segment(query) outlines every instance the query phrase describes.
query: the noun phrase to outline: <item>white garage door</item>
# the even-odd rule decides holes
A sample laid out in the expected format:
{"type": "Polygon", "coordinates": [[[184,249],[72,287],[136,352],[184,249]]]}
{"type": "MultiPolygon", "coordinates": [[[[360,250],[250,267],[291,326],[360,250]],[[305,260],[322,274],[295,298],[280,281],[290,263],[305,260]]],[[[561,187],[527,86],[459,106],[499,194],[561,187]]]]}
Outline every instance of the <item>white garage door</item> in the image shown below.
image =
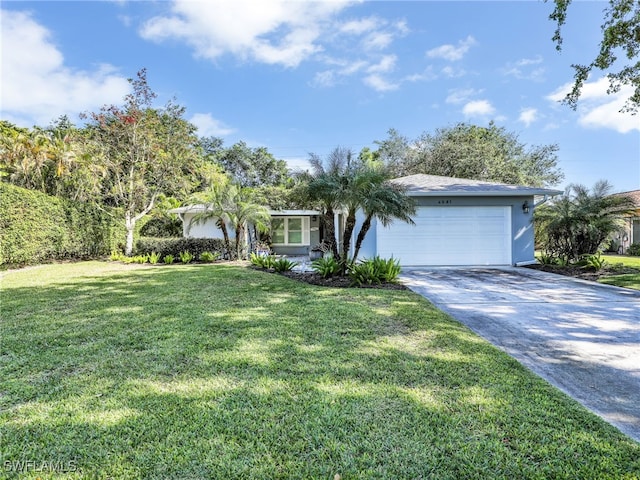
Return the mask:
{"type": "Polygon", "coordinates": [[[387,258],[392,256],[400,261],[401,265],[511,265],[511,207],[463,207],[445,206],[443,207],[419,207],[414,218],[415,226],[400,222],[395,222],[387,228],[377,225],[377,247],[378,255],[387,258]]]}

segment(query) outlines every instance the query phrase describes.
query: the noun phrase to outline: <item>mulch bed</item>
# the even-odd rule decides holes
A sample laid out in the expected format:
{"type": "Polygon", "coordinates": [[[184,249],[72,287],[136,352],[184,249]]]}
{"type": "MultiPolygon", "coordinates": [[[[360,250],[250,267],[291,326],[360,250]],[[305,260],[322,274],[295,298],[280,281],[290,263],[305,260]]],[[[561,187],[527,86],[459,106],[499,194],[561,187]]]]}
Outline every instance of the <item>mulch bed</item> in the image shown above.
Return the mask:
{"type": "Polygon", "coordinates": [[[352,284],[351,280],[347,277],[339,276],[324,278],[320,275],[316,273],[304,272],[294,272],[291,271],[280,273],[280,275],[302,282],[314,285],[336,288],[367,288],[393,290],[406,290],[407,287],[398,283],[387,283],[357,286],[352,284]]]}

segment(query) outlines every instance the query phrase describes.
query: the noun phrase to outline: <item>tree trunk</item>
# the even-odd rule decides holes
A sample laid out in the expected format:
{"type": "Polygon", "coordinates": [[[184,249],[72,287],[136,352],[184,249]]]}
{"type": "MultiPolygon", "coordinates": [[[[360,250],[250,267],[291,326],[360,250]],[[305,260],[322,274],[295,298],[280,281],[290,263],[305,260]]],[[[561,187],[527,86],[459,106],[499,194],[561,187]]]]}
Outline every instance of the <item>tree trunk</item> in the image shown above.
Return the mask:
{"type": "Polygon", "coordinates": [[[335,217],[334,212],[332,208],[328,208],[322,217],[325,229],[325,238],[322,239],[327,243],[330,248],[330,250],[336,260],[341,260],[338,252],[336,239],[335,232],[335,217]]]}
{"type": "Polygon", "coordinates": [[[231,250],[230,241],[227,228],[226,223],[223,218],[219,218],[217,222],[218,227],[219,227],[222,232],[225,245],[226,253],[226,258],[230,260],[231,254],[231,250]]]}
{"type": "Polygon", "coordinates": [[[347,215],[345,225],[345,229],[343,235],[342,250],[341,254],[343,258],[342,258],[345,265],[348,260],[349,256],[349,251],[352,237],[356,222],[356,213],[354,209],[350,209],[347,215]]]}
{"type": "Polygon", "coordinates": [[[237,224],[235,228],[236,242],[236,248],[237,260],[243,259],[244,239],[244,228],[242,224],[237,224]]]}
{"type": "Polygon", "coordinates": [[[125,251],[125,255],[129,256],[133,253],[133,246],[135,226],[138,220],[142,219],[146,215],[152,210],[155,203],[156,195],[155,193],[151,198],[150,202],[144,210],[137,215],[135,215],[129,209],[125,213],[125,225],[127,232],[125,251]]]}
{"type": "Polygon", "coordinates": [[[354,252],[354,260],[357,260],[362,243],[371,226],[372,215],[367,215],[367,216],[363,223],[357,236],[354,252]]]}
{"type": "Polygon", "coordinates": [[[125,214],[125,225],[127,234],[126,237],[125,255],[130,256],[133,251],[134,232],[135,226],[135,219],[132,215],[128,210],[125,214]]]}

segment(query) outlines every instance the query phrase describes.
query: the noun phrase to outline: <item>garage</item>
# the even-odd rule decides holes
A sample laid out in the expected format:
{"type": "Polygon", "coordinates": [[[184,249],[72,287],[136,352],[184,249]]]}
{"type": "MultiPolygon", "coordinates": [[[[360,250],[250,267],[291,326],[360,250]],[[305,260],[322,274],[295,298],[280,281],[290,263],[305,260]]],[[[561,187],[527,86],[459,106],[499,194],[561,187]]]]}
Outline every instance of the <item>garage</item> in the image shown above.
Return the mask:
{"type": "Polygon", "coordinates": [[[393,223],[387,227],[377,226],[376,237],[378,255],[387,258],[392,256],[400,261],[401,265],[508,265],[512,264],[512,227],[510,206],[424,206],[418,208],[414,218],[415,226],[404,223],[393,223]]]}

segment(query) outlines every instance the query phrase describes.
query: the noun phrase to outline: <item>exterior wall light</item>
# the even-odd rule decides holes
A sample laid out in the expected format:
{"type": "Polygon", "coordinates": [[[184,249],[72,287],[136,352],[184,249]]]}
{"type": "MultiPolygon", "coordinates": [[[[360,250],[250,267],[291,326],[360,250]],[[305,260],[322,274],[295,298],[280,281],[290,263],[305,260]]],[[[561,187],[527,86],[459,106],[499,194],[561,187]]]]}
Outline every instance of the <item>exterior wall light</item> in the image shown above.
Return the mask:
{"type": "Polygon", "coordinates": [[[527,200],[526,199],[522,206],[522,209],[524,214],[528,214],[530,210],[530,208],[529,204],[527,200]]]}

